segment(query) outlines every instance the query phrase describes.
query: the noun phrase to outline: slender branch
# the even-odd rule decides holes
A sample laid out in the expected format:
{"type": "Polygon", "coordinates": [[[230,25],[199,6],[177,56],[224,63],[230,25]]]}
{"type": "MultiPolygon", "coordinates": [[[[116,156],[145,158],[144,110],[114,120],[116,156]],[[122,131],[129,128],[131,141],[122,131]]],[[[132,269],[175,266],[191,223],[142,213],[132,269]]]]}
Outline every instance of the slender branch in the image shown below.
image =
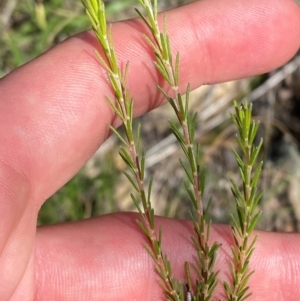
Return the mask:
{"type": "Polygon", "coordinates": [[[237,127],[239,133],[237,140],[243,153],[243,160],[235,150],[235,155],[243,182],[243,187],[241,192],[234,181],[232,181],[232,190],[236,203],[237,218],[232,216],[232,232],[235,244],[232,248],[233,259],[230,263],[233,280],[231,285],[224,281],[225,290],[229,301],[242,301],[248,298],[251,294],[247,283],[254,271],[249,269],[249,265],[250,259],[254,250],[254,246],[257,239],[257,235],[251,238],[252,233],[260,215],[260,212],[257,212],[257,205],[261,198],[262,194],[257,194],[257,185],[262,166],[262,161],[255,170],[254,165],[262,145],[262,140],[257,147],[253,145],[258,128],[258,123],[252,120],[252,106],[245,102],[239,107],[235,101],[235,113],[232,118],[237,127]]]}
{"type": "Polygon", "coordinates": [[[102,65],[107,72],[109,80],[115,95],[115,100],[109,100],[111,106],[121,120],[125,129],[126,141],[113,129],[123,143],[127,148],[120,148],[120,154],[123,159],[129,168],[130,172],[125,174],[136,190],[138,194],[138,199],[132,194],[132,198],[141,216],[141,221],[137,220],[138,225],[147,237],[149,244],[145,246],[155,263],[157,273],[160,275],[161,279],[160,283],[164,290],[168,299],[176,301],[182,300],[182,289],[178,282],[173,277],[170,263],[167,257],[162,251],[161,247],[162,243],[162,231],[160,228],[159,236],[157,236],[154,223],[154,212],[150,200],[150,191],[147,192],[144,181],[145,155],[139,153],[137,146],[140,144],[139,137],[135,137],[133,129],[133,102],[126,84],[128,69],[128,63],[124,73],[119,67],[116,56],[112,39],[111,29],[107,32],[105,12],[105,7],[103,1],[97,0],[81,0],[91,21],[93,30],[99,41],[105,57],[103,57],[98,53],[97,55],[102,65]],[[139,200],[142,202],[142,208],[140,207],[139,200]]]}
{"type": "MultiPolygon", "coordinates": [[[[210,223],[208,215],[204,214],[202,199],[204,191],[204,181],[201,180],[206,176],[200,167],[200,147],[194,142],[194,133],[196,126],[196,115],[189,114],[189,86],[186,87],[186,97],[184,101],[179,89],[179,54],[176,54],[175,61],[173,58],[170,44],[169,37],[166,31],[166,18],[165,16],[163,32],[161,31],[158,24],[157,5],[157,1],[139,0],[144,10],[145,15],[138,10],[137,11],[149,28],[153,38],[145,37],[154,52],[156,57],[155,65],[159,71],[171,88],[171,95],[165,91],[162,87],[158,87],[173,108],[180,124],[181,130],[171,121],[171,128],[185,154],[190,166],[187,166],[181,161],[190,183],[185,185],[190,197],[197,216],[193,218],[195,237],[192,238],[197,250],[199,264],[194,267],[197,273],[197,280],[198,286],[195,295],[196,300],[210,300],[217,283],[217,273],[213,271],[216,254],[219,245],[215,243],[210,246],[209,243],[210,223]],[[188,186],[191,185],[192,189],[188,186]]],[[[186,269],[188,274],[189,264],[186,269]]]]}

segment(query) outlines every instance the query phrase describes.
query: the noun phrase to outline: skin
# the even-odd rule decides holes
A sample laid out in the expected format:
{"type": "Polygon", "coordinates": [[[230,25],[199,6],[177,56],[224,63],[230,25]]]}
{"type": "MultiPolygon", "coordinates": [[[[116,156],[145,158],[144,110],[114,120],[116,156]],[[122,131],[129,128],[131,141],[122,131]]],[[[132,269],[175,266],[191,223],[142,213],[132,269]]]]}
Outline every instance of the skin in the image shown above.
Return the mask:
{"type": "MultiPolygon", "coordinates": [[[[136,215],[131,213],[112,214],[88,220],[36,229],[36,218],[41,204],[76,173],[109,135],[108,124],[120,125],[103,96],[112,94],[103,71],[95,57],[94,50],[98,45],[91,32],[86,32],[70,38],[29,63],[12,72],[0,81],[0,181],[1,185],[0,206],[0,255],[0,300],[65,300],[103,300],[107,301],[130,300],[164,300],[150,257],[142,247],[146,240],[135,224],[136,215]]],[[[167,13],[168,25],[173,48],[181,53],[181,65],[180,74],[182,89],[190,81],[192,89],[206,83],[214,83],[246,77],[269,71],[283,64],[293,56],[300,46],[300,9],[292,0],[210,0],[197,2],[167,13]]],[[[300,262],[300,234],[260,233],[251,265],[256,271],[250,282],[253,295],[249,300],[299,300],[300,262]]],[[[129,86],[135,99],[135,115],[141,115],[163,103],[163,99],[158,95],[155,83],[161,80],[151,63],[152,56],[141,35],[145,28],[138,20],[113,24],[113,34],[120,63],[130,62],[129,86]]],[[[195,253],[189,240],[190,222],[157,217],[157,225],[162,225],[164,248],[173,264],[175,277],[183,277],[182,261],[194,259],[195,253]]],[[[214,225],[211,239],[223,242],[216,268],[222,269],[221,280],[229,278],[228,259],[230,255],[228,246],[231,242],[228,226],[214,225]]],[[[224,297],[221,286],[217,298],[224,297]]]]}

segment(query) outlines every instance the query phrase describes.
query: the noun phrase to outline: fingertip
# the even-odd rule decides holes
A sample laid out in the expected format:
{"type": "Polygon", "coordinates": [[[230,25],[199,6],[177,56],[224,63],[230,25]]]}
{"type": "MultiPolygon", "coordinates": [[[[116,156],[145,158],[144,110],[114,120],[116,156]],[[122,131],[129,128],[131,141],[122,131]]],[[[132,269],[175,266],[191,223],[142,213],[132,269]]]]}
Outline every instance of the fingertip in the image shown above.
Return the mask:
{"type": "Polygon", "coordinates": [[[175,34],[175,41],[183,59],[184,70],[182,78],[187,78],[194,88],[204,83],[212,84],[251,76],[267,72],[280,66],[290,59],[299,48],[300,23],[299,8],[293,1],[282,0],[268,1],[255,0],[245,1],[227,0],[229,1],[211,0],[197,2],[198,7],[192,10],[192,5],[183,12],[181,23],[186,22],[186,31],[182,30],[175,34]]]}

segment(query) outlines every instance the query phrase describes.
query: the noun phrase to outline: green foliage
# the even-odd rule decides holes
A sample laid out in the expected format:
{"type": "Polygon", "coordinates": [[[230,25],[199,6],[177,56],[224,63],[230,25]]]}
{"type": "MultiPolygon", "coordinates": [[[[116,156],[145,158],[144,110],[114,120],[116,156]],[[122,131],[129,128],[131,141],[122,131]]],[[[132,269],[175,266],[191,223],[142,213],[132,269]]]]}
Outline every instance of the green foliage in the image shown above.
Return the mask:
{"type": "Polygon", "coordinates": [[[132,198],[140,214],[141,218],[137,223],[142,231],[148,239],[149,243],[146,248],[154,261],[156,270],[161,278],[160,284],[163,288],[167,297],[172,300],[180,300],[180,295],[182,295],[182,288],[177,280],[173,277],[170,263],[167,257],[162,251],[161,247],[162,243],[161,230],[157,236],[154,225],[154,211],[150,199],[151,191],[147,191],[144,183],[145,167],[145,155],[139,151],[139,133],[135,134],[133,131],[133,104],[134,102],[126,85],[128,69],[128,63],[123,73],[119,67],[115,53],[111,31],[106,25],[106,18],[104,4],[102,1],[94,0],[81,0],[91,21],[93,30],[104,52],[104,58],[97,54],[99,60],[103,67],[107,72],[108,79],[115,94],[115,101],[108,100],[112,107],[123,123],[126,139],[124,139],[117,134],[124,146],[120,148],[120,155],[129,168],[129,173],[125,174],[137,192],[137,195],[132,195],[132,198]]]}
{"type": "MultiPolygon", "coordinates": [[[[49,48],[68,37],[84,30],[89,27],[89,20],[82,13],[82,6],[79,1],[73,0],[54,0],[44,1],[22,0],[16,2],[16,6],[9,17],[8,21],[1,24],[1,15],[6,12],[3,8],[5,4],[0,3],[0,77],[36,57],[49,48]]],[[[131,6],[136,0],[117,0],[113,1],[107,1],[106,12],[109,17],[131,6]]],[[[10,1],[4,0],[4,3],[10,1]]],[[[5,14],[2,19],[6,18],[5,14]]]]}
{"type": "Polygon", "coordinates": [[[82,7],[77,3],[66,2],[61,0],[54,0],[46,3],[31,1],[20,1],[16,7],[11,18],[11,26],[3,29],[0,38],[1,47],[0,52],[0,76],[36,57],[56,43],[75,33],[83,30],[88,24],[87,19],[82,16],[82,7]]]}
{"type": "MultiPolygon", "coordinates": [[[[170,122],[170,127],[182,149],[185,159],[180,161],[187,178],[185,186],[193,208],[192,218],[194,233],[191,238],[197,253],[197,263],[184,263],[187,282],[183,283],[173,277],[172,268],[167,256],[162,249],[162,227],[157,234],[155,227],[154,210],[151,203],[151,180],[148,189],[145,185],[145,155],[140,149],[140,134],[133,131],[133,108],[134,102],[126,85],[128,69],[128,62],[124,72],[119,67],[115,51],[110,27],[107,27],[105,8],[103,1],[97,0],[81,0],[90,19],[93,30],[104,52],[103,57],[97,53],[101,65],[106,70],[108,79],[115,95],[115,99],[107,99],[112,108],[123,123],[125,134],[124,139],[113,127],[112,129],[119,138],[122,144],[119,152],[128,169],[125,174],[137,194],[130,195],[140,215],[140,219],[136,221],[140,229],[148,239],[148,243],[145,247],[154,262],[156,271],[160,278],[159,283],[164,291],[167,300],[180,300],[209,301],[214,299],[214,291],[218,283],[218,278],[219,271],[215,271],[214,266],[220,246],[217,242],[210,243],[210,232],[211,222],[209,216],[210,200],[205,211],[203,205],[203,201],[205,186],[205,170],[200,165],[201,146],[195,142],[195,132],[197,115],[189,112],[189,84],[185,90],[185,97],[180,93],[179,88],[180,81],[179,76],[180,61],[179,52],[173,58],[170,39],[167,32],[167,22],[165,17],[163,29],[159,29],[158,18],[157,0],[138,0],[143,10],[135,9],[149,29],[150,35],[145,38],[156,57],[155,66],[171,89],[169,93],[159,85],[158,88],[172,107],[178,120],[178,125],[174,122],[170,122]]],[[[232,191],[236,201],[237,217],[232,218],[232,232],[235,244],[231,247],[233,257],[230,264],[233,279],[231,283],[225,282],[224,286],[228,300],[242,301],[250,296],[248,281],[253,272],[249,268],[249,263],[257,237],[250,238],[260,214],[255,211],[261,196],[255,191],[262,166],[262,163],[253,172],[253,168],[262,144],[262,142],[255,148],[254,143],[258,126],[252,119],[251,108],[245,101],[240,108],[235,102],[235,114],[233,120],[237,127],[239,134],[237,138],[243,157],[235,151],[235,155],[243,182],[243,187],[241,191],[234,181],[232,191]]]]}
{"type": "Polygon", "coordinates": [[[198,257],[198,264],[192,266],[196,273],[196,279],[192,279],[189,269],[189,264],[186,264],[186,271],[189,282],[189,287],[198,287],[194,297],[195,300],[211,300],[215,288],[217,284],[217,278],[218,272],[214,272],[214,265],[216,256],[219,246],[217,243],[209,244],[210,222],[208,214],[204,213],[202,201],[205,185],[205,171],[203,172],[200,165],[200,145],[195,143],[194,134],[196,126],[197,114],[189,114],[189,84],[185,90],[185,99],[179,91],[179,53],[176,54],[175,59],[173,59],[170,41],[167,31],[166,17],[164,20],[164,25],[162,33],[158,27],[157,12],[157,1],[149,1],[139,0],[145,12],[145,17],[138,9],[137,11],[149,28],[152,35],[151,37],[146,37],[147,42],[154,52],[156,59],[155,66],[170,86],[173,95],[169,95],[162,87],[158,87],[172,107],[180,124],[179,128],[174,122],[170,122],[171,129],[182,149],[188,162],[188,166],[181,162],[188,180],[185,184],[186,189],[190,197],[195,213],[192,217],[195,235],[192,238],[198,257]]]}
{"type": "Polygon", "coordinates": [[[235,245],[231,247],[233,259],[230,263],[233,280],[231,285],[226,282],[223,284],[229,301],[241,301],[247,299],[251,294],[247,285],[250,277],[254,271],[249,270],[249,262],[254,250],[254,246],[257,239],[257,234],[253,238],[251,235],[258,221],[260,214],[257,210],[257,206],[261,198],[262,194],[257,192],[257,188],[258,181],[262,168],[262,162],[255,168],[255,164],[262,145],[262,139],[256,147],[254,143],[258,129],[258,123],[252,120],[252,105],[244,102],[239,106],[235,101],[235,113],[232,118],[238,130],[237,140],[243,155],[242,157],[234,150],[236,159],[240,172],[243,184],[241,191],[233,180],[232,183],[232,190],[236,203],[236,208],[237,216],[232,216],[232,232],[235,245]]]}
{"type": "Polygon", "coordinates": [[[44,203],[39,212],[38,221],[38,225],[53,224],[68,221],[74,221],[80,219],[88,218],[115,211],[117,206],[117,201],[112,193],[117,185],[120,174],[114,167],[112,158],[106,158],[106,164],[101,164],[101,171],[99,170],[96,176],[94,175],[89,176],[88,173],[87,168],[84,168],[55,194],[48,200],[44,203]]]}

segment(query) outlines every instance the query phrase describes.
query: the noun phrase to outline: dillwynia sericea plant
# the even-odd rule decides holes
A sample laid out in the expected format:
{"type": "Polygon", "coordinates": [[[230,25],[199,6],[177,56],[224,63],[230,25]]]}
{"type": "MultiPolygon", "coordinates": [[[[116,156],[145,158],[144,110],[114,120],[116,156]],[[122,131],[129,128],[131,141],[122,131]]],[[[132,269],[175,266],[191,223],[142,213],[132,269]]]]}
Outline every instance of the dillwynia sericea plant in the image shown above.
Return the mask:
{"type": "MultiPolygon", "coordinates": [[[[185,187],[190,198],[193,210],[192,217],[194,232],[191,238],[197,255],[197,263],[183,263],[187,278],[184,283],[174,278],[170,261],[162,249],[162,227],[157,232],[155,228],[154,210],[151,203],[151,194],[152,178],[146,188],[145,181],[145,155],[140,146],[140,127],[134,133],[133,124],[133,115],[134,101],[126,84],[129,64],[122,70],[118,63],[114,47],[111,27],[107,27],[104,2],[99,0],[82,0],[93,29],[103,51],[103,55],[96,53],[102,66],[106,71],[115,99],[107,98],[112,108],[123,124],[125,132],[125,137],[121,136],[114,127],[110,129],[117,135],[122,143],[119,153],[129,169],[125,174],[135,190],[135,194],[130,194],[140,216],[136,223],[148,239],[145,248],[154,261],[155,269],[159,277],[159,282],[166,296],[166,300],[179,301],[204,301],[215,300],[214,292],[217,285],[219,271],[215,271],[215,263],[220,246],[218,242],[209,243],[211,223],[208,215],[210,200],[204,211],[203,204],[203,199],[205,184],[205,170],[200,165],[200,146],[195,141],[195,132],[197,115],[189,112],[189,86],[188,84],[183,95],[179,90],[179,76],[180,58],[178,53],[173,57],[165,17],[163,27],[159,27],[157,1],[145,0],[138,0],[142,10],[136,9],[137,13],[149,29],[149,34],[145,38],[156,59],[154,63],[159,72],[170,88],[165,90],[160,85],[156,86],[172,107],[178,119],[178,123],[170,122],[170,127],[183,151],[185,159],[180,161],[186,175],[185,187]]],[[[237,140],[242,151],[242,157],[235,150],[234,152],[242,179],[243,185],[240,191],[236,183],[232,182],[232,190],[236,205],[237,214],[232,216],[232,231],[234,244],[231,248],[232,252],[232,259],[229,263],[231,270],[231,280],[223,283],[226,299],[232,301],[241,301],[247,299],[251,294],[248,285],[248,280],[254,271],[248,267],[257,237],[251,236],[260,214],[257,210],[257,206],[262,194],[257,194],[256,187],[263,164],[259,164],[257,169],[253,170],[262,142],[256,147],[254,142],[259,125],[252,120],[252,106],[244,101],[240,106],[235,102],[235,113],[232,118],[238,130],[237,140]]]]}

